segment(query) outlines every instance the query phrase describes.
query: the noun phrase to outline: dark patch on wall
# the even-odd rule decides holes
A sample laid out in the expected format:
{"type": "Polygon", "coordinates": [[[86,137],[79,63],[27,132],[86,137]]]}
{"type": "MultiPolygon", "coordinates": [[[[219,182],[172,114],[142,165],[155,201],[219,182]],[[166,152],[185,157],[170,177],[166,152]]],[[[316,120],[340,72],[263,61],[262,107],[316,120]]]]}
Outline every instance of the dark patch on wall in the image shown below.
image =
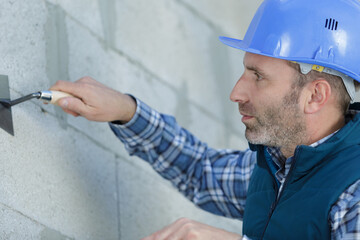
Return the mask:
{"type": "MultiPolygon", "coordinates": [[[[64,10],[60,6],[56,5],[46,2],[46,6],[48,11],[48,16],[47,21],[44,27],[45,32],[46,48],[46,70],[47,76],[51,86],[58,80],[69,80],[69,73],[68,69],[69,63],[69,49],[67,29],[65,19],[66,18],[64,10]]],[[[55,107],[55,113],[60,125],[65,130],[67,126],[67,116],[59,107],[55,107]]]]}
{"type": "Polygon", "coordinates": [[[214,34],[209,40],[209,47],[212,51],[210,53],[212,61],[212,65],[213,73],[216,79],[217,91],[216,97],[221,104],[221,109],[218,110],[222,112],[222,120],[225,130],[223,138],[225,146],[229,145],[229,136],[234,132],[233,129],[235,128],[228,113],[232,111],[237,106],[229,100],[229,96],[235,79],[231,79],[230,74],[229,75],[231,65],[229,61],[229,57],[227,53],[222,47],[221,43],[218,39],[219,34],[220,30],[215,29],[214,34]]]}
{"type": "Polygon", "coordinates": [[[189,127],[192,122],[191,117],[190,105],[189,100],[188,87],[186,82],[184,82],[181,87],[177,94],[177,103],[175,111],[175,114],[176,118],[181,125],[185,127],[189,127]]]}
{"type": "Polygon", "coordinates": [[[116,21],[116,9],[115,0],[98,0],[98,4],[100,12],[101,20],[103,29],[105,44],[105,48],[114,48],[115,46],[116,21]]]}
{"type": "Polygon", "coordinates": [[[70,238],[63,235],[59,232],[48,228],[45,228],[40,234],[41,240],[73,240],[73,238],[70,238]]]}

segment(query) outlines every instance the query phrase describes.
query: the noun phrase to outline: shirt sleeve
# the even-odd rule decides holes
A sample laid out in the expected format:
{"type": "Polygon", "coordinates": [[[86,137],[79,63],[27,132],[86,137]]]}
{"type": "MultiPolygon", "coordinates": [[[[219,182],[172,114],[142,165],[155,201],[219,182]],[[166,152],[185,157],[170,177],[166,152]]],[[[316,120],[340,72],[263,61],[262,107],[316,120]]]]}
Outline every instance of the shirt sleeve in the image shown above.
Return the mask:
{"type": "Polygon", "coordinates": [[[159,113],[136,98],[137,104],[136,115],[125,125],[110,123],[110,127],[115,134],[124,144],[126,149],[130,155],[135,155],[145,160],[164,178],[170,180],[175,187],[190,200],[203,209],[218,215],[235,218],[242,219],[245,205],[247,191],[250,179],[256,160],[256,154],[250,150],[240,151],[235,151],[226,149],[218,150],[208,147],[207,144],[202,142],[185,129],[178,125],[174,117],[159,113]]]}
{"type": "Polygon", "coordinates": [[[333,240],[343,240],[347,239],[356,240],[360,240],[360,180],[359,180],[353,184],[341,194],[337,202],[333,206],[330,211],[329,217],[329,221],[331,226],[331,236],[333,240]]]}

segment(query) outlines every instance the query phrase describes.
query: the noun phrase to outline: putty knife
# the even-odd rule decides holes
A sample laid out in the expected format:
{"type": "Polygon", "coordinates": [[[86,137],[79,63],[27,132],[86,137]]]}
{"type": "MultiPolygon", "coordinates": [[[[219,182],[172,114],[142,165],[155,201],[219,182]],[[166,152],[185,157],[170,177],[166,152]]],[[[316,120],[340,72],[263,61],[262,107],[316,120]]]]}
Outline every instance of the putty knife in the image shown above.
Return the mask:
{"type": "Polygon", "coordinates": [[[12,119],[11,107],[15,105],[34,98],[39,99],[49,103],[56,104],[58,100],[64,97],[73,96],[64,92],[56,91],[41,91],[30,94],[19,98],[14,100],[10,100],[10,94],[9,87],[8,76],[4,75],[0,75],[0,127],[6,131],[10,134],[14,136],[13,122],[12,119]]]}

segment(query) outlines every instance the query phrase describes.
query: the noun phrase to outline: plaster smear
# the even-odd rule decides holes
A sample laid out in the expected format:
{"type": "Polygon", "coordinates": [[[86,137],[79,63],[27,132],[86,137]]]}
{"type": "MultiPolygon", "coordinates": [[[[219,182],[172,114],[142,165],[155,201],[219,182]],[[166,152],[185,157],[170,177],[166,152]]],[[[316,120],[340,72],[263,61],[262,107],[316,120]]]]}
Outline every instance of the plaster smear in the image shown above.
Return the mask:
{"type": "Polygon", "coordinates": [[[209,39],[209,47],[210,51],[212,68],[213,70],[214,80],[217,87],[216,89],[217,91],[214,95],[218,100],[221,104],[221,113],[223,125],[226,126],[225,130],[222,136],[222,141],[218,143],[224,147],[230,145],[229,136],[235,132],[236,126],[234,126],[230,113],[235,112],[238,114],[236,104],[232,103],[229,98],[234,82],[236,82],[236,79],[232,79],[230,72],[231,72],[231,64],[229,60],[230,58],[226,51],[220,44],[218,40],[218,35],[224,35],[220,29],[214,29],[214,33],[209,39]]]}
{"type": "Polygon", "coordinates": [[[104,38],[106,46],[104,47],[108,48],[112,48],[115,47],[115,40],[116,20],[116,9],[115,0],[105,0],[107,1],[102,0],[98,0],[98,4],[100,12],[101,19],[103,30],[104,38]]]}
{"type": "Polygon", "coordinates": [[[46,228],[40,233],[41,240],[74,240],[71,238],[67,237],[63,235],[59,232],[48,228],[46,228]]]}
{"type": "Polygon", "coordinates": [[[183,83],[180,89],[177,94],[177,101],[175,113],[176,118],[181,125],[182,126],[186,128],[189,128],[192,122],[192,118],[191,114],[189,98],[187,82],[183,82],[183,83]]]}
{"type": "MultiPolygon", "coordinates": [[[[57,5],[51,4],[53,3],[46,2],[46,6],[48,11],[48,16],[47,21],[44,27],[45,32],[46,48],[46,59],[47,57],[46,70],[47,76],[51,86],[58,80],[69,80],[69,73],[68,69],[69,61],[69,50],[68,37],[66,25],[65,20],[65,13],[63,9],[57,5]]],[[[60,125],[65,130],[67,126],[67,116],[59,107],[55,107],[55,113],[60,125]]]]}

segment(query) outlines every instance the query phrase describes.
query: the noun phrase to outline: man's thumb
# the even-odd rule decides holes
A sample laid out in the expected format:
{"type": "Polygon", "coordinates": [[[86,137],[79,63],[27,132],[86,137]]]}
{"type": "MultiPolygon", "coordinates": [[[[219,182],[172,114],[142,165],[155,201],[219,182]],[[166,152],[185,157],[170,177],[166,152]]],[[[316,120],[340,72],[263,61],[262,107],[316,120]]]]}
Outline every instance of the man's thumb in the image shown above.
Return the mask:
{"type": "Polygon", "coordinates": [[[56,104],[58,105],[62,108],[66,109],[68,108],[68,104],[69,104],[68,98],[62,98],[61,100],[60,98],[56,104]]]}
{"type": "Polygon", "coordinates": [[[60,99],[59,99],[56,104],[57,104],[62,108],[69,111],[74,112],[80,115],[83,115],[86,105],[79,99],[75,97],[65,97],[60,99]]]}

